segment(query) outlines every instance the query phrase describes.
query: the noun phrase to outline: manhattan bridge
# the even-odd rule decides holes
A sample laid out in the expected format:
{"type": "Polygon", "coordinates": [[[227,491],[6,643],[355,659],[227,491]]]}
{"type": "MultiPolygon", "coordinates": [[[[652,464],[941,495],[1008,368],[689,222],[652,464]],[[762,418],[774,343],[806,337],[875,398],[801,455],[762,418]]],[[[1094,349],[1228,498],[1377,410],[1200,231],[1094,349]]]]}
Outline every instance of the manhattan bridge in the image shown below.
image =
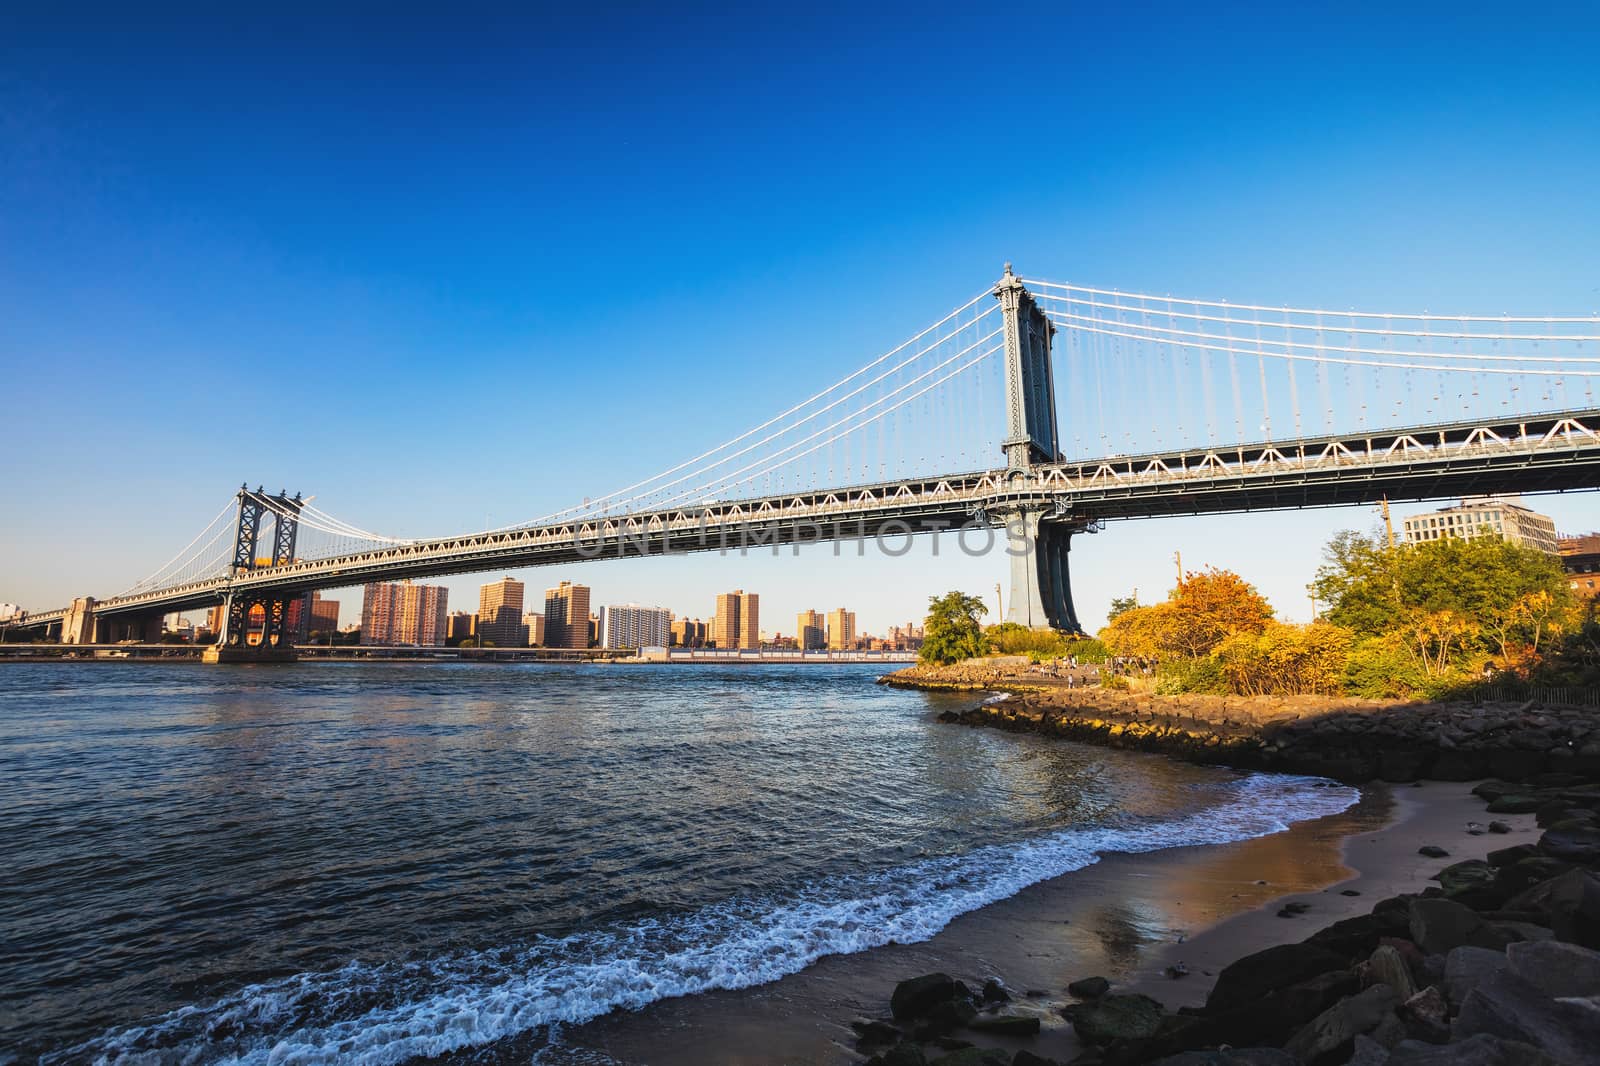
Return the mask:
{"type": "Polygon", "coordinates": [[[1000,281],[861,368],[724,443],[603,496],[511,526],[450,536],[403,538],[372,533],[288,493],[240,488],[172,560],[119,594],[29,614],[20,625],[68,644],[159,639],[165,614],[225,604],[227,621],[209,661],[268,661],[292,658],[287,605],[312,590],[398,579],[576,562],[602,556],[655,555],[984,528],[1007,544],[1011,576],[1008,621],[1078,632],[1068,565],[1073,538],[1114,520],[1600,487],[1600,413],[1593,392],[1600,369],[1600,316],[1381,312],[1284,307],[1149,295],[1018,277],[1008,264],[1000,281]]]}

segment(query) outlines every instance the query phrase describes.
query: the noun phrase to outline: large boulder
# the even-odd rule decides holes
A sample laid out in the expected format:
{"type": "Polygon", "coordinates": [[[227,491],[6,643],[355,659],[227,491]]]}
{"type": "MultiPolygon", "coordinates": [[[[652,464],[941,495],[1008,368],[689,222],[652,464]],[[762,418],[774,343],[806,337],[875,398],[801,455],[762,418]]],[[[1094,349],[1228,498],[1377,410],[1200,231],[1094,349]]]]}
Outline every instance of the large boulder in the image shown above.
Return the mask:
{"type": "Polygon", "coordinates": [[[1072,1024],[1077,1035],[1087,1044],[1101,1046],[1117,1041],[1140,1041],[1155,1037],[1162,1027],[1164,1008],[1156,1001],[1140,994],[1117,994],[1104,996],[1091,1002],[1068,1005],[1060,1011],[1072,1024]]]}
{"type": "Polygon", "coordinates": [[[1531,844],[1520,844],[1489,852],[1486,858],[1489,865],[1496,868],[1507,867],[1521,860],[1537,857],[1538,852],[1535,846],[1531,844]]]}
{"type": "MultiPolygon", "coordinates": [[[[1600,996],[1600,952],[1576,944],[1552,940],[1543,940],[1513,944],[1508,947],[1506,955],[1510,972],[1552,997],[1587,997],[1600,996]]],[[[1596,1056],[1600,1059],[1600,1047],[1596,1047],[1596,1056]]]]}
{"type": "Polygon", "coordinates": [[[941,972],[928,974],[899,982],[891,996],[891,1013],[896,1020],[910,1020],[924,1016],[936,1004],[953,998],[956,994],[957,982],[952,976],[941,972]]]}
{"type": "Polygon", "coordinates": [[[1573,869],[1556,877],[1532,887],[1510,900],[1504,909],[1536,915],[1540,923],[1552,929],[1557,939],[1580,944],[1586,947],[1600,949],[1600,878],[1582,869],[1573,869]]]}
{"type": "Polygon", "coordinates": [[[1011,1058],[1009,1053],[1000,1049],[969,1047],[954,1051],[932,1060],[931,1066],[1010,1066],[1011,1058]]]}
{"type": "Polygon", "coordinates": [[[1390,946],[1379,946],[1359,969],[1363,984],[1367,986],[1386,984],[1393,988],[1402,1001],[1409,1000],[1418,990],[1408,965],[1398,950],[1390,946]]]}
{"type": "Polygon", "coordinates": [[[1067,987],[1068,993],[1080,999],[1095,999],[1104,995],[1110,990],[1110,982],[1102,976],[1092,976],[1071,982],[1067,987]]]}
{"type": "Polygon", "coordinates": [[[1443,981],[1445,994],[1452,1007],[1458,1009],[1470,992],[1485,978],[1506,968],[1508,961],[1506,952],[1471,946],[1461,946],[1453,949],[1447,954],[1443,981]]]}
{"type": "Polygon", "coordinates": [[[1551,998],[1534,985],[1506,969],[1484,979],[1468,994],[1453,1025],[1453,1034],[1458,1038],[1484,1034],[1533,1045],[1556,1059],[1572,1063],[1594,1062],[1594,1049],[1600,1048],[1600,1004],[1593,1000],[1551,998]]]}
{"type": "Polygon", "coordinates": [[[1505,947],[1506,939],[1489,927],[1477,913],[1462,904],[1451,900],[1418,898],[1412,901],[1410,907],[1410,938],[1428,955],[1445,954],[1457,947],[1467,944],[1475,946],[1498,949],[1505,947]]]}
{"type": "Polygon", "coordinates": [[[1587,821],[1568,820],[1554,823],[1541,837],[1537,846],[1540,851],[1552,857],[1575,863],[1590,864],[1600,862],[1600,828],[1587,821]]]}
{"type": "Polygon", "coordinates": [[[1284,1047],[1298,1062],[1312,1066],[1344,1061],[1351,1054],[1355,1037],[1372,1031],[1392,1015],[1401,1002],[1394,989],[1386,985],[1375,985],[1354,996],[1340,1001],[1314,1019],[1292,1037],[1284,1047]]]}
{"type": "Polygon", "coordinates": [[[1346,956],[1314,943],[1278,945],[1244,957],[1224,968],[1219,974],[1206,1002],[1207,1011],[1224,1011],[1255,1003],[1274,990],[1283,989],[1323,973],[1345,970],[1346,956]]]}
{"type": "Polygon", "coordinates": [[[1189,1051],[1157,1060],[1154,1066],[1298,1066],[1295,1059],[1285,1051],[1277,1048],[1227,1048],[1189,1051]]]}
{"type": "Polygon", "coordinates": [[[1384,1066],[1566,1066],[1532,1045],[1506,1040],[1485,1034],[1443,1045],[1411,1040],[1400,1042],[1389,1054],[1384,1066]]]}
{"type": "Polygon", "coordinates": [[[1404,905],[1397,907],[1380,905],[1372,914],[1354,916],[1331,924],[1308,937],[1305,942],[1335,953],[1348,960],[1367,957],[1384,937],[1409,937],[1409,912],[1404,905]]]}

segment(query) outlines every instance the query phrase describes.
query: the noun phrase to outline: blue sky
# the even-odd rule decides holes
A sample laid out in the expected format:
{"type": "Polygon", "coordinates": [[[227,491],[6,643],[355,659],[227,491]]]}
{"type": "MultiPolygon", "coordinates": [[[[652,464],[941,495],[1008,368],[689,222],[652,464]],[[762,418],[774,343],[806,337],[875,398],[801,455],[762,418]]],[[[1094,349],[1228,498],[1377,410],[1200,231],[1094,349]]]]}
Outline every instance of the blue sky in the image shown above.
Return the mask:
{"type": "MultiPolygon", "coordinates": [[[[993,281],[1005,259],[1034,276],[1241,301],[1408,309],[1589,311],[1600,303],[1600,14],[1592,4],[1508,9],[1455,4],[1300,12],[1290,5],[1045,7],[998,11],[834,7],[770,17],[757,9],[504,11],[467,5],[431,17],[367,8],[201,17],[192,11],[10,15],[0,46],[0,378],[10,441],[0,475],[0,599],[40,608],[123,588],[177,551],[242,480],[317,494],[319,507],[394,536],[445,533],[519,521],[623,485],[732,436],[891,347],[993,281]]],[[[956,587],[991,595],[1004,559],[931,558],[925,545],[904,558],[692,558],[525,572],[537,589],[564,577],[591,583],[598,602],[646,601],[703,617],[720,589],[761,591],[768,628],[788,632],[798,609],[852,605],[870,630],[920,614],[929,594],[956,587]]],[[[1374,516],[1336,511],[1123,523],[1076,546],[1078,606],[1092,626],[1112,595],[1167,586],[1172,556],[1240,569],[1291,617],[1308,613],[1302,590],[1329,534],[1374,516]]],[[[1600,527],[1595,496],[1534,501],[1568,531],[1600,527]]],[[[473,606],[483,576],[450,579],[453,606],[473,606]]]]}

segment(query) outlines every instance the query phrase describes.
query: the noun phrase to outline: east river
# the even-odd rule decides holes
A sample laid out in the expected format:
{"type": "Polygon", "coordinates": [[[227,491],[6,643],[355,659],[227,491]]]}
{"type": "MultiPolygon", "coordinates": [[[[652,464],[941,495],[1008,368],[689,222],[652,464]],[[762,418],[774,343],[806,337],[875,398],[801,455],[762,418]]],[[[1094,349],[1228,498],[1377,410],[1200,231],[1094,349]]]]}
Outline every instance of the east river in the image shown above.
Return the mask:
{"type": "Polygon", "coordinates": [[[763,984],[831,955],[926,939],[959,915],[1094,861],[1095,853],[1243,839],[1348,806],[1354,794],[1293,779],[1242,775],[935,722],[937,711],[974,701],[874,686],[878,665],[629,666],[326,664],[241,669],[153,663],[49,663],[0,666],[0,975],[0,1062],[393,1062],[474,1055],[510,1041],[534,1042],[544,1061],[560,1061],[560,1029],[667,997],[763,984]]]}

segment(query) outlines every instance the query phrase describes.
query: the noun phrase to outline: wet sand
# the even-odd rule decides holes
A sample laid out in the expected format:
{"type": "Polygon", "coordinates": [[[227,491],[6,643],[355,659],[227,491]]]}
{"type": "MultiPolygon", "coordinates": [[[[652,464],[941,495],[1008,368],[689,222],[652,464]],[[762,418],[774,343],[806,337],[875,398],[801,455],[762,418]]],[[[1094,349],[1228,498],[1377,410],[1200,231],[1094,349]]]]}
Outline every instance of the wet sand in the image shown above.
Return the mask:
{"type": "Polygon", "coordinates": [[[958,1032],[976,1044],[1029,1049],[1065,1062],[1079,1051],[1070,1028],[1057,1013],[1069,982],[1094,973],[1174,1007],[1202,1002],[1218,969],[1235,959],[1276,943],[1294,940],[1402,891],[1418,891],[1448,861],[1482,856],[1493,849],[1532,839],[1532,815],[1502,817],[1515,829],[1511,835],[1469,835],[1466,823],[1490,820],[1468,783],[1429,783],[1418,787],[1373,785],[1351,810],[1247,842],[1112,856],[957,919],[930,941],[826,958],[800,973],[760,987],[657,1002],[638,1012],[621,1012],[564,1031],[540,1061],[648,1063],[669,1066],[696,1064],[841,1064],[861,1061],[849,1023],[858,1018],[887,1018],[889,995],[898,980],[939,969],[972,982],[997,975],[1016,996],[1013,1011],[1039,1014],[1044,1031],[1037,1038],[1011,1041],[958,1032]],[[1280,918],[1276,912],[1289,899],[1312,905],[1302,917],[1280,918]],[[1451,860],[1424,859],[1416,849],[1432,842],[1450,850],[1451,860]],[[1163,969],[1182,960],[1191,976],[1167,978],[1163,969]]]}

